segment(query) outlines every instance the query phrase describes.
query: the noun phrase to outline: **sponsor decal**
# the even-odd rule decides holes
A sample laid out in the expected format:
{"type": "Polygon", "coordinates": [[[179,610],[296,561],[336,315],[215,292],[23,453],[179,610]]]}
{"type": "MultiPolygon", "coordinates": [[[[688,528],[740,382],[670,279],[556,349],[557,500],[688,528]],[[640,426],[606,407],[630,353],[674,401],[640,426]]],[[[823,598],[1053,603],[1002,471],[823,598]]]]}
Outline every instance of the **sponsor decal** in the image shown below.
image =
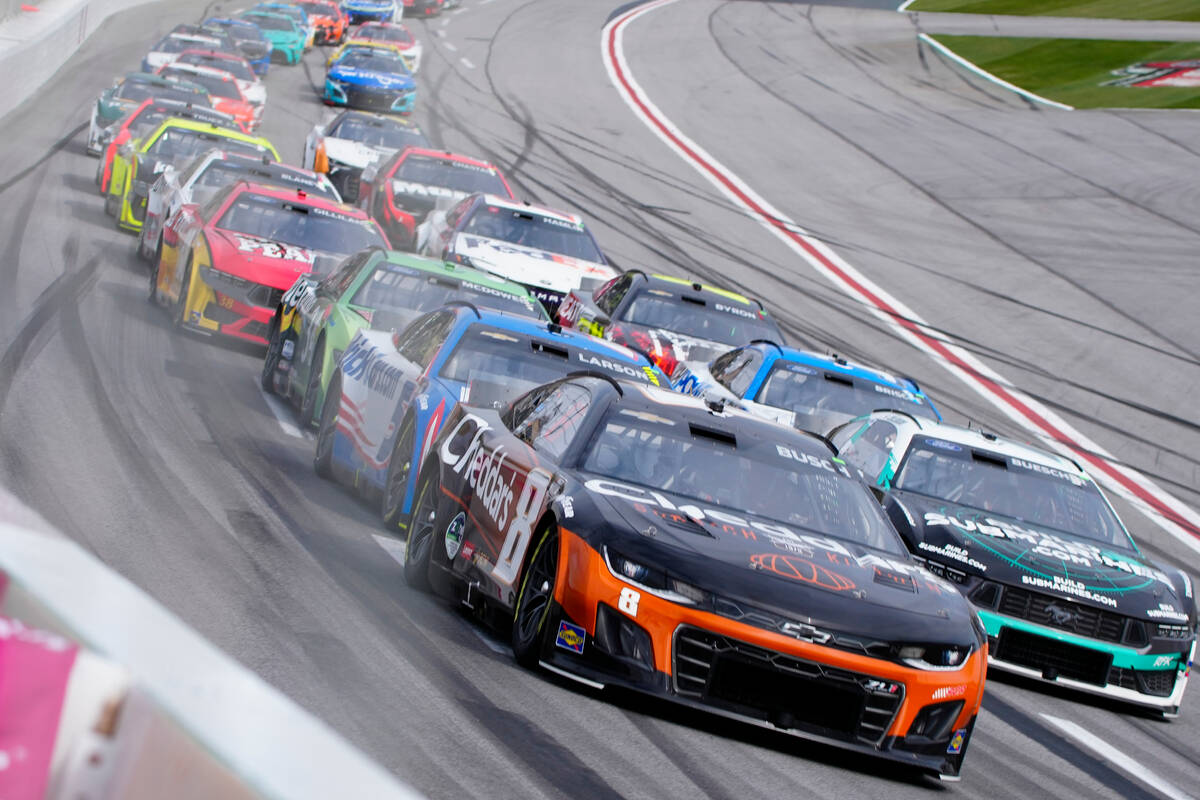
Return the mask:
{"type": "Polygon", "coordinates": [[[366,338],[358,336],[342,356],[341,365],[345,378],[357,381],[364,381],[370,391],[392,399],[403,376],[401,369],[386,362],[384,353],[373,346],[366,338]]]}
{"type": "Polygon", "coordinates": [[[967,732],[965,728],[955,731],[947,748],[947,754],[959,754],[962,750],[965,744],[967,732]]]}
{"type": "Polygon", "coordinates": [[[834,473],[840,474],[848,478],[852,476],[839,459],[836,463],[829,459],[822,458],[806,453],[801,453],[790,447],[782,445],[776,445],[777,452],[781,457],[792,460],[834,473]]]}
{"type": "Polygon", "coordinates": [[[840,592],[855,589],[855,582],[829,568],[799,556],[769,553],[751,555],[750,560],[750,568],[770,572],[780,576],[801,582],[818,586],[831,591],[840,592]]]}
{"type": "Polygon", "coordinates": [[[896,694],[900,689],[899,684],[887,681],[883,681],[871,678],[873,679],[866,679],[863,683],[864,688],[868,691],[873,692],[879,692],[889,694],[896,694]]]}
{"type": "Polygon", "coordinates": [[[421,197],[440,197],[452,199],[459,199],[466,196],[466,193],[443,187],[405,181],[398,179],[393,179],[392,183],[393,193],[421,197]]]}
{"type": "Polygon", "coordinates": [[[969,566],[981,572],[987,572],[987,566],[975,559],[970,557],[969,551],[962,547],[952,544],[941,546],[932,545],[926,542],[921,542],[917,545],[920,550],[938,555],[969,566]]]}
{"type": "Polygon", "coordinates": [[[300,261],[312,265],[315,260],[316,255],[313,251],[297,246],[265,240],[240,234],[233,234],[239,252],[258,254],[263,257],[282,260],[300,261]]]}
{"type": "Polygon", "coordinates": [[[586,633],[583,628],[565,621],[560,622],[555,645],[579,655],[584,652],[586,633]]]}
{"type": "Polygon", "coordinates": [[[754,319],[758,319],[758,314],[748,310],[733,306],[730,306],[717,303],[713,306],[715,310],[740,316],[745,318],[754,319]]]}
{"type": "Polygon", "coordinates": [[[1068,594],[1102,604],[1113,608],[1117,607],[1117,601],[1113,598],[1090,590],[1081,582],[1056,575],[1049,579],[1036,576],[1022,575],[1021,580],[1023,584],[1037,588],[1041,588],[1068,594]]]}
{"type": "Polygon", "coordinates": [[[1058,469],[1013,457],[1009,460],[1010,466],[1029,471],[1057,478],[1071,483],[1075,486],[1080,486],[1084,485],[1084,481],[1079,477],[1058,469]]]}
{"type": "Polygon", "coordinates": [[[452,560],[456,557],[462,545],[466,519],[465,512],[460,511],[450,522],[445,532],[445,547],[448,559],[452,560]]]}
{"type": "Polygon", "coordinates": [[[634,378],[651,380],[656,386],[658,382],[654,376],[653,371],[650,367],[638,367],[613,361],[584,352],[577,352],[577,360],[592,367],[599,368],[622,375],[634,378]]]}
{"type": "Polygon", "coordinates": [[[1160,655],[1155,660],[1154,667],[1161,667],[1170,666],[1174,664],[1176,657],[1175,655],[1160,655]]]}
{"type": "Polygon", "coordinates": [[[801,640],[814,643],[823,644],[832,638],[832,634],[818,629],[812,625],[805,623],[787,622],[780,626],[780,631],[785,634],[789,635],[801,640]]]}
{"type": "Polygon", "coordinates": [[[789,371],[807,375],[815,375],[819,373],[816,370],[804,365],[795,363],[785,363],[785,368],[789,371]]]}
{"type": "Polygon", "coordinates": [[[573,498],[567,495],[562,495],[557,500],[565,518],[570,519],[574,517],[573,498]]]}
{"type": "Polygon", "coordinates": [[[967,687],[964,683],[957,685],[942,687],[934,691],[931,696],[931,700],[945,700],[957,698],[965,696],[967,687]]]}
{"type": "Polygon", "coordinates": [[[475,545],[470,542],[466,542],[462,545],[461,554],[464,560],[471,561],[476,551],[475,545]]]}
{"type": "Polygon", "coordinates": [[[920,402],[913,393],[906,390],[891,387],[875,383],[871,383],[875,391],[886,395],[911,402],[918,403],[920,402]]]}
{"type": "Polygon", "coordinates": [[[1200,88],[1200,60],[1179,60],[1174,61],[1140,62],[1112,71],[1116,78],[1100,85],[1147,88],[1171,87],[1180,88],[1200,88]]]}
{"type": "Polygon", "coordinates": [[[960,445],[942,440],[938,439],[925,439],[924,442],[928,446],[953,452],[960,452],[964,449],[960,445]]]}
{"type": "Polygon", "coordinates": [[[873,582],[913,593],[917,592],[915,582],[911,576],[883,567],[877,565],[874,569],[873,582]]]}
{"type": "Polygon", "coordinates": [[[1179,610],[1173,605],[1169,603],[1160,603],[1158,609],[1148,609],[1146,613],[1148,617],[1155,619],[1167,619],[1186,623],[1188,620],[1187,615],[1179,610]]]}

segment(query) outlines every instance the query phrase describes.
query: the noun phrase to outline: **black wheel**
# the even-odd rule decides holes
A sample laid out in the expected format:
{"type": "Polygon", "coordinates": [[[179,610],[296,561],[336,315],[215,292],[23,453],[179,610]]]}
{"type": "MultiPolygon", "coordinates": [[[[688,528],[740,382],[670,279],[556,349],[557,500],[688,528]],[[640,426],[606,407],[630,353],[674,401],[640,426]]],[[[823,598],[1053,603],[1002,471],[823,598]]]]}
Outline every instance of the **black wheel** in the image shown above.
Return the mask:
{"type": "Polygon", "coordinates": [[[156,261],[151,271],[148,296],[148,301],[153,304],[158,304],[158,292],[157,287],[160,275],[161,261],[161,252],[159,257],[156,261]]]}
{"type": "Polygon", "coordinates": [[[315,417],[317,397],[320,389],[320,382],[323,369],[325,343],[323,335],[318,341],[316,346],[299,412],[299,423],[302,428],[310,427],[315,417]]]}
{"type": "Polygon", "coordinates": [[[332,453],[334,438],[341,398],[340,376],[335,375],[328,390],[318,430],[314,458],[314,470],[320,477],[328,479],[333,478],[332,465],[332,453]]]}
{"type": "Polygon", "coordinates": [[[415,418],[410,414],[405,417],[390,456],[381,504],[381,514],[385,527],[408,527],[402,510],[411,472],[414,466],[412,460],[415,432],[415,418]]]}
{"type": "Polygon", "coordinates": [[[537,666],[547,632],[546,627],[552,605],[559,558],[559,541],[556,529],[551,525],[542,530],[536,540],[535,549],[523,576],[513,619],[512,634],[512,648],[517,661],[527,667],[537,666]]]}
{"type": "Polygon", "coordinates": [[[429,573],[433,547],[436,539],[437,509],[440,492],[440,482],[435,472],[424,479],[419,487],[409,526],[404,567],[405,580],[411,586],[426,592],[430,586],[429,573]]]}
{"type": "Polygon", "coordinates": [[[281,359],[283,344],[283,337],[279,328],[279,314],[277,313],[271,319],[267,336],[267,347],[261,372],[260,379],[262,390],[268,393],[274,393],[274,376],[281,359]]]}
{"type": "Polygon", "coordinates": [[[190,252],[186,260],[186,265],[182,282],[180,286],[179,294],[173,305],[173,318],[176,325],[181,327],[186,321],[186,311],[192,277],[192,269],[191,256],[190,252]]]}
{"type": "Polygon", "coordinates": [[[119,195],[109,192],[106,196],[104,209],[106,214],[115,218],[119,215],[119,204],[120,200],[119,195]]]}

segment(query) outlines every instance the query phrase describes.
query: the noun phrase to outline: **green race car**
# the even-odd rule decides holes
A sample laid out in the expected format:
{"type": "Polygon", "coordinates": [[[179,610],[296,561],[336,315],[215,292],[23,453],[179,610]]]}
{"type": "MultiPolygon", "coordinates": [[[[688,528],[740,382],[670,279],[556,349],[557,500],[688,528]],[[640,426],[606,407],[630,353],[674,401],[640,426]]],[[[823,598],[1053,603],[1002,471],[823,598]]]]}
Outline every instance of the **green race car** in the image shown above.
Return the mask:
{"type": "Polygon", "coordinates": [[[251,9],[239,15],[239,19],[252,23],[258,27],[272,46],[271,59],[291,65],[299,63],[305,51],[308,40],[308,32],[289,16],[278,13],[251,9]]]}
{"type": "Polygon", "coordinates": [[[122,144],[114,157],[104,210],[115,218],[118,228],[135,232],[141,231],[149,191],[160,173],[169,166],[180,168],[198,155],[212,149],[262,156],[278,161],[278,153],[267,139],[210,123],[170,116],[143,138],[122,144]]]}
{"type": "Polygon", "coordinates": [[[401,252],[370,248],[350,257],[325,278],[312,274],[302,276],[283,296],[268,326],[268,345],[261,376],[263,389],[283,396],[298,407],[301,425],[308,426],[319,417],[326,389],[343,352],[360,329],[401,330],[414,318],[448,303],[458,301],[543,321],[549,321],[540,303],[520,285],[472,268],[401,252]]]}
{"type": "Polygon", "coordinates": [[[194,83],[175,80],[148,73],[137,72],[126,75],[101,93],[94,104],[90,120],[86,148],[88,155],[99,155],[106,144],[106,137],[117,123],[148,98],[171,99],[206,107],[210,105],[209,95],[204,87],[194,83]]]}

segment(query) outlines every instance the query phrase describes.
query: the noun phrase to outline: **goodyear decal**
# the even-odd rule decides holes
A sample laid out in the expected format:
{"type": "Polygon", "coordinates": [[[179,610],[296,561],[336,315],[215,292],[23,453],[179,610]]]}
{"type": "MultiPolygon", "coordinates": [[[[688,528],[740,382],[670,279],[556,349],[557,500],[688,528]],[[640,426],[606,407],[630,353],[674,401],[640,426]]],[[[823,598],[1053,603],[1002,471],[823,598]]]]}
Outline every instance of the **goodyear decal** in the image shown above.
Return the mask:
{"type": "Polygon", "coordinates": [[[560,647],[579,655],[584,652],[586,633],[583,628],[563,620],[560,624],[556,639],[556,646],[560,647]]]}

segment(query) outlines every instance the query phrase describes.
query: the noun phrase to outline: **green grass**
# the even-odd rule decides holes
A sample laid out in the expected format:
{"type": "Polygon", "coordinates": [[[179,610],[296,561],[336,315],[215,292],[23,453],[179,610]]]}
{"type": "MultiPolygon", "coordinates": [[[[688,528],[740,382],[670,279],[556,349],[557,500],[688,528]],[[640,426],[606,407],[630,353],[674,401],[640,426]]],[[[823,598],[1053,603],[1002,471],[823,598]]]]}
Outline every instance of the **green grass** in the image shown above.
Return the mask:
{"type": "Polygon", "coordinates": [[[1167,60],[1200,59],[1200,42],[1188,43],[937,35],[936,39],[959,55],[1000,78],[1043,97],[1080,108],[1200,108],[1200,88],[1159,88],[1104,86],[1100,84],[1118,77],[1111,72],[1139,62],[1167,60]]]}
{"type": "Polygon", "coordinates": [[[1195,0],[916,0],[906,11],[934,11],[1010,15],[1023,15],[1128,19],[1200,21],[1200,3],[1195,0]]]}

